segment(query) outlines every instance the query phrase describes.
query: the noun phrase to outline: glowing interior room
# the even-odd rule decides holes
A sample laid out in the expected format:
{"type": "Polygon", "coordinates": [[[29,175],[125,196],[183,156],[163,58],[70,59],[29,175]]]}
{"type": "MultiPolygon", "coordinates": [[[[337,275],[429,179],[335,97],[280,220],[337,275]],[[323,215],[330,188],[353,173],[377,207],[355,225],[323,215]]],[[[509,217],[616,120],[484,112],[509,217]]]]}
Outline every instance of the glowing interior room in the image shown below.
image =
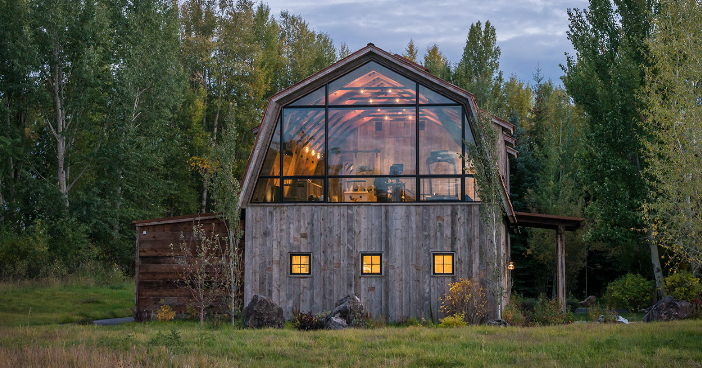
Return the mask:
{"type": "Polygon", "coordinates": [[[395,202],[476,201],[474,176],[466,170],[464,141],[473,142],[473,134],[462,105],[373,61],[369,61],[351,72],[285,105],[282,109],[268,147],[253,195],[251,203],[290,202],[395,202]]]}

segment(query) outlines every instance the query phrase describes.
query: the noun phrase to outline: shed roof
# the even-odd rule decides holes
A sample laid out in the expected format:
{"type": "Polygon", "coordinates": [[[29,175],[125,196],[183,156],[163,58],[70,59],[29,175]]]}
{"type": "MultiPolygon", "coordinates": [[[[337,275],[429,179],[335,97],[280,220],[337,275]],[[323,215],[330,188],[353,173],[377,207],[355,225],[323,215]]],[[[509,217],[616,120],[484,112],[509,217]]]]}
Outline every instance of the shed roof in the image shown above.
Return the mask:
{"type": "Polygon", "coordinates": [[[581,227],[584,220],[583,218],[550,215],[531,213],[519,212],[515,212],[516,222],[512,226],[518,226],[551,229],[557,229],[560,225],[569,231],[575,231],[581,227]]]}

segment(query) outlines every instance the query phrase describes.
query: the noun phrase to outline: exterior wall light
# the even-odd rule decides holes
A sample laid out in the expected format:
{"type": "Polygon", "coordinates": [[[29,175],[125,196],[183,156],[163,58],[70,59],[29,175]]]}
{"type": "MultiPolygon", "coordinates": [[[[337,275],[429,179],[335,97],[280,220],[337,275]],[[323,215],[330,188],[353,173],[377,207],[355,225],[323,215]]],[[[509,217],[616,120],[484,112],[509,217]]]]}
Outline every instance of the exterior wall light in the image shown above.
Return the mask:
{"type": "Polygon", "coordinates": [[[515,269],[514,262],[509,262],[508,269],[509,271],[510,269],[510,271],[515,269]]]}

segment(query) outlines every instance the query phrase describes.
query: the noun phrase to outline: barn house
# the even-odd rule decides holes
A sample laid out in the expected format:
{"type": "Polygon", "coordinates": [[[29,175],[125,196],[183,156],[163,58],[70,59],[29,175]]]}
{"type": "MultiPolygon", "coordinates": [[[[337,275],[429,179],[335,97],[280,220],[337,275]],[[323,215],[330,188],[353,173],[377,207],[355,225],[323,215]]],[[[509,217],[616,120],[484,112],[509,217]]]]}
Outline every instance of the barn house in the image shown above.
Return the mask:
{"type": "MultiPolygon", "coordinates": [[[[565,311],[565,255],[564,232],[578,229],[584,219],[514,212],[509,199],[509,159],[516,156],[513,124],[491,117],[496,134],[502,198],[505,216],[498,228],[499,242],[496,246],[480,218],[480,203],[464,142],[476,142],[473,124],[478,110],[473,95],[432,75],[421,66],[369,45],[269,99],[244,178],[240,200],[244,227],[244,271],[243,302],[260,293],[282,306],[287,319],[292,318],[293,311],[318,312],[333,309],[335,302],[347,294],[357,294],[374,317],[395,321],[413,317],[437,320],[442,317],[440,298],[449,290],[449,284],[463,278],[477,279],[487,291],[487,317],[496,318],[509,298],[511,279],[509,228],[516,226],[556,229],[557,295],[565,311]]],[[[156,310],[161,299],[178,310],[184,310],[188,296],[172,284],[177,277],[168,244],[177,243],[180,235],[203,221],[222,232],[222,223],[212,214],[137,221],[136,310],[144,316],[156,310]]]]}
{"type": "Polygon", "coordinates": [[[270,98],[260,127],[243,184],[240,205],[246,211],[244,301],[256,294],[267,296],[283,307],[288,319],[294,310],[316,312],[332,309],[336,300],[350,293],[358,295],[374,317],[395,321],[410,317],[438,319],[441,315],[439,298],[448,290],[448,284],[463,278],[478,278],[487,290],[489,316],[495,317],[500,306],[507,302],[509,249],[508,223],[517,221],[509,200],[509,157],[515,155],[512,124],[496,118],[492,120],[499,135],[498,145],[499,166],[503,183],[504,207],[507,217],[501,227],[501,244],[490,246],[479,215],[480,200],[476,194],[474,175],[467,169],[465,142],[474,142],[474,130],[471,125],[478,108],[471,94],[430,74],[425,68],[370,45],[270,98]]]}

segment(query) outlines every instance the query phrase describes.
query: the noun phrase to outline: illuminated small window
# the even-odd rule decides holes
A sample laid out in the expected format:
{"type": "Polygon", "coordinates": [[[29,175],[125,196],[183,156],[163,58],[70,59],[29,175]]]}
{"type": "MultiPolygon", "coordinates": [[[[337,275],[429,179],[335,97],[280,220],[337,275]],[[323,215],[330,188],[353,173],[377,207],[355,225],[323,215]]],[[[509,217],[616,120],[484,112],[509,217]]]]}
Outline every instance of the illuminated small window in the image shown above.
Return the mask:
{"type": "Polygon", "coordinates": [[[433,275],[454,275],[454,253],[433,253],[433,275]]]}
{"type": "Polygon", "coordinates": [[[291,261],[290,274],[293,275],[311,275],[310,268],[310,264],[311,254],[307,253],[305,254],[291,254],[290,257],[291,261]]]}
{"type": "Polygon", "coordinates": [[[367,253],[369,254],[362,254],[362,266],[361,275],[382,275],[382,254],[378,253],[372,253],[374,254],[367,253]]]}

